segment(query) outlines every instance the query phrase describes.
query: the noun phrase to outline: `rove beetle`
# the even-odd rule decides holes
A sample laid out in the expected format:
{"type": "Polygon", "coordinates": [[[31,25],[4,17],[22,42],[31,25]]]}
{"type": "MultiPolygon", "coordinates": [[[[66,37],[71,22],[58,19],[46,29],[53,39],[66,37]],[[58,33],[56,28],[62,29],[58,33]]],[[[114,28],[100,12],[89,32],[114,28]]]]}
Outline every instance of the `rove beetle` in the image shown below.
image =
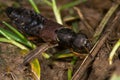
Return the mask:
{"type": "MultiPolygon", "coordinates": [[[[24,33],[28,34],[28,35],[37,37],[42,39],[45,43],[49,43],[53,44],[58,43],[61,45],[69,47],[78,52],[82,50],[83,49],[87,48],[89,51],[90,47],[90,42],[85,34],[81,33],[76,33],[70,29],[69,28],[65,28],[64,26],[57,23],[51,20],[50,20],[39,14],[38,14],[31,10],[23,8],[17,8],[9,7],[6,9],[6,13],[7,15],[16,26],[17,26],[18,30],[22,31],[24,33]]],[[[36,55],[31,53],[32,55],[30,56],[36,55]]],[[[27,58],[28,60],[28,57],[27,58]]]]}

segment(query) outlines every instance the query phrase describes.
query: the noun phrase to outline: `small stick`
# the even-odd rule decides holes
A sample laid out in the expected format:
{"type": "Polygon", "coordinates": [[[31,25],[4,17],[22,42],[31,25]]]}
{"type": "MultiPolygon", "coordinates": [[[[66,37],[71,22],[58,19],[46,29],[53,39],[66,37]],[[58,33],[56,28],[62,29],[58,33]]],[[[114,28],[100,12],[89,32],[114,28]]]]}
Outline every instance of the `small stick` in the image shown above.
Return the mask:
{"type": "Polygon", "coordinates": [[[13,74],[10,70],[10,72],[7,72],[3,75],[10,75],[12,79],[13,80],[17,80],[17,78],[14,73],[13,74]]]}
{"type": "Polygon", "coordinates": [[[94,39],[93,44],[98,40],[105,27],[105,26],[114,12],[115,12],[119,5],[120,4],[113,4],[112,6],[104,17],[95,31],[94,35],[93,36],[94,39]]]}
{"type": "Polygon", "coordinates": [[[76,7],[73,8],[77,11],[77,12],[81,20],[84,24],[85,25],[87,30],[88,30],[91,35],[93,35],[94,30],[93,29],[88,23],[85,19],[81,11],[81,10],[76,7]]]}
{"type": "Polygon", "coordinates": [[[96,47],[91,50],[89,55],[85,58],[83,62],[80,66],[78,70],[76,71],[71,80],[81,80],[87,70],[89,66],[95,58],[95,57],[98,53],[99,49],[101,48],[105,41],[113,30],[115,29],[116,25],[118,25],[120,20],[120,10],[114,19],[113,20],[111,24],[110,22],[111,25],[107,31],[106,29],[106,33],[100,38],[100,41],[99,39],[95,45],[95,46],[96,47]]]}
{"type": "Polygon", "coordinates": [[[47,50],[47,49],[57,46],[59,44],[52,45],[48,43],[44,43],[44,44],[33,50],[27,55],[26,56],[24,59],[23,65],[24,63],[24,66],[27,62],[28,63],[35,58],[40,54],[41,54],[47,50]]]}

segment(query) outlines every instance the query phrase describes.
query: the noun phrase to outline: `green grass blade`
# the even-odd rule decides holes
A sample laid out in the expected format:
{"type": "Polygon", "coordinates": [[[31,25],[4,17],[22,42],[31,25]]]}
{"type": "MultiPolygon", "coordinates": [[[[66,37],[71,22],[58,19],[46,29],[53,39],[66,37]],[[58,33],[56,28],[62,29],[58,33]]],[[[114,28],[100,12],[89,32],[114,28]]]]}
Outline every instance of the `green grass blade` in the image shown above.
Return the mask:
{"type": "MultiPolygon", "coordinates": [[[[68,74],[67,72],[68,76],[68,80],[71,80],[72,78],[73,71],[73,67],[71,66],[72,67],[68,68],[68,74]]],[[[77,57],[73,56],[73,58],[71,62],[71,65],[74,65],[77,60],[77,57]]]]}
{"type": "Polygon", "coordinates": [[[29,0],[29,1],[33,8],[36,13],[40,13],[40,12],[34,1],[35,0],[29,0]]]}
{"type": "Polygon", "coordinates": [[[70,53],[72,52],[68,49],[61,51],[55,54],[54,57],[57,59],[64,58],[76,56],[72,53],[70,53]]]}
{"type": "Polygon", "coordinates": [[[6,42],[10,43],[10,40],[5,38],[0,38],[0,42],[6,42]]]}
{"type": "Polygon", "coordinates": [[[66,80],[71,80],[72,78],[73,69],[70,67],[69,69],[68,67],[67,75],[68,79],[66,80]]]}
{"type": "Polygon", "coordinates": [[[24,39],[26,38],[19,32],[19,31],[9,24],[7,22],[3,21],[1,22],[8,27],[10,29],[21,38],[24,39]]]}
{"type": "Polygon", "coordinates": [[[44,52],[43,54],[42,52],[42,56],[46,59],[49,59],[50,58],[50,54],[49,56],[48,54],[44,52]]]}
{"type": "Polygon", "coordinates": [[[75,0],[77,1],[73,1],[64,5],[63,5],[58,9],[62,10],[70,8],[70,7],[74,7],[74,6],[86,1],[88,0],[75,0]]]}
{"type": "Polygon", "coordinates": [[[41,70],[39,62],[37,58],[35,59],[31,62],[30,63],[32,72],[33,72],[36,78],[35,80],[40,80],[41,72],[41,70]]]}
{"type": "Polygon", "coordinates": [[[113,62],[113,59],[116,54],[117,49],[120,47],[120,38],[114,46],[111,52],[110,51],[109,60],[109,61],[110,66],[113,62]]]}
{"type": "Polygon", "coordinates": [[[45,3],[50,6],[52,7],[52,3],[48,0],[44,0],[44,4],[45,3]]]}
{"type": "Polygon", "coordinates": [[[63,53],[61,54],[56,54],[55,57],[57,59],[70,57],[76,56],[72,53],[66,53],[68,54],[63,53]]]}
{"type": "Polygon", "coordinates": [[[23,45],[22,45],[19,43],[13,40],[11,40],[4,38],[0,38],[0,42],[4,42],[12,44],[18,47],[23,50],[29,51],[29,49],[23,45]]]}
{"type": "Polygon", "coordinates": [[[9,24],[7,22],[3,21],[2,23],[7,26],[7,27],[13,31],[12,34],[14,32],[13,36],[14,35],[15,38],[16,36],[17,40],[19,39],[21,43],[22,40],[23,44],[24,44],[31,48],[35,48],[35,45],[26,39],[19,31],[9,24]]]}
{"type": "Polygon", "coordinates": [[[52,0],[52,6],[54,14],[56,19],[59,24],[63,24],[61,17],[60,11],[57,7],[56,2],[56,0],[52,0]]]}
{"type": "Polygon", "coordinates": [[[77,33],[79,32],[78,22],[74,22],[73,24],[72,22],[72,30],[77,33]]]}
{"type": "Polygon", "coordinates": [[[2,28],[0,28],[0,34],[4,36],[6,38],[10,40],[11,40],[10,36],[9,36],[5,33],[3,32],[6,31],[2,28]]]}
{"type": "Polygon", "coordinates": [[[35,46],[35,45],[31,43],[26,39],[21,38],[21,37],[14,33],[10,31],[6,30],[2,28],[0,28],[0,33],[5,37],[10,40],[14,40],[23,44],[29,47],[34,48],[35,46]]]}
{"type": "Polygon", "coordinates": [[[117,73],[113,73],[110,79],[111,80],[120,80],[120,77],[119,73],[115,72],[117,73]]]}
{"type": "Polygon", "coordinates": [[[12,32],[2,28],[0,28],[0,33],[5,37],[8,39],[16,40],[17,41],[21,42],[21,39],[18,37],[20,36],[18,36],[12,32]]]}

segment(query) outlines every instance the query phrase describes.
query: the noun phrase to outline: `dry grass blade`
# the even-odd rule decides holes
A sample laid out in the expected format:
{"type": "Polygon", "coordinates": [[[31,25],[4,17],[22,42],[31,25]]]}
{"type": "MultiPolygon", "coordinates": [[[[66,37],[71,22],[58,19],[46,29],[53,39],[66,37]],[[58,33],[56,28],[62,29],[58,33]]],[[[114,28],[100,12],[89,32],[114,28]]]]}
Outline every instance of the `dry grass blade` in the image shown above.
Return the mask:
{"type": "Polygon", "coordinates": [[[23,64],[25,64],[29,62],[34,59],[37,55],[41,53],[41,54],[48,49],[49,45],[48,44],[44,44],[39,47],[33,50],[29,53],[28,54],[27,56],[26,54],[26,58],[25,56],[23,64]]]}
{"type": "Polygon", "coordinates": [[[85,19],[81,11],[81,10],[76,7],[73,8],[77,11],[77,12],[80,18],[86,27],[86,28],[89,32],[92,36],[94,31],[93,29],[88,23],[85,19]]]}
{"type": "Polygon", "coordinates": [[[120,20],[120,12],[118,12],[118,13],[114,19],[113,20],[111,24],[110,22],[111,26],[110,25],[108,30],[106,30],[106,33],[100,38],[96,44],[95,48],[91,50],[89,55],[88,55],[80,66],[79,68],[75,73],[72,78],[72,80],[81,80],[84,75],[86,72],[89,66],[95,58],[95,57],[97,54],[100,48],[101,48],[105,41],[108,37],[112,31],[113,30],[115,29],[116,25],[118,25],[120,20]]]}
{"type": "Polygon", "coordinates": [[[105,27],[105,26],[112,15],[116,10],[118,8],[119,4],[113,4],[113,5],[109,10],[105,16],[102,20],[99,25],[95,31],[94,35],[93,36],[94,39],[93,44],[98,40],[100,36],[103,31],[103,30],[105,27]]]}
{"type": "Polygon", "coordinates": [[[29,53],[28,54],[27,56],[26,54],[26,58],[25,56],[23,64],[25,64],[29,62],[35,58],[40,54],[41,54],[47,50],[47,49],[57,46],[57,44],[55,45],[51,45],[47,43],[44,43],[44,44],[33,50],[29,53]]]}

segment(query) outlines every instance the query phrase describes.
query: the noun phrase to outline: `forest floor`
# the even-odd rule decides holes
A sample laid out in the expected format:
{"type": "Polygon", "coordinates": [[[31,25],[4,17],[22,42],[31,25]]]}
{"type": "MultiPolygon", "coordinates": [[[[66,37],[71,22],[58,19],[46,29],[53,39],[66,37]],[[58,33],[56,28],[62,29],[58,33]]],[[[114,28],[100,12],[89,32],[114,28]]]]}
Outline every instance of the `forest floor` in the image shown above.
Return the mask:
{"type": "MultiPolygon", "coordinates": [[[[93,43],[92,48],[85,57],[81,59],[81,56],[80,59],[77,55],[77,60],[74,65],[71,65],[70,61],[71,63],[72,58],[54,59],[46,59],[39,57],[38,57],[40,62],[41,68],[41,80],[68,80],[67,74],[68,68],[72,68],[73,73],[72,74],[72,80],[113,80],[114,75],[119,76],[120,76],[120,71],[119,73],[120,67],[119,68],[120,59],[120,49],[118,48],[113,58],[113,62],[110,66],[109,61],[110,52],[114,49],[113,48],[114,46],[119,39],[120,37],[120,14],[119,7],[120,1],[118,0],[88,0],[68,9],[65,9],[61,11],[61,15],[63,20],[64,25],[71,28],[71,26],[75,23],[77,23],[79,31],[87,35],[88,39],[93,43]],[[94,36],[94,34],[101,32],[96,42],[94,36]],[[84,18],[80,17],[78,11],[80,11],[84,18]],[[86,26],[90,26],[92,29],[87,30],[86,26]],[[115,10],[111,10],[111,13],[108,14],[108,12],[111,8],[115,10]],[[73,19],[69,19],[69,17],[76,17],[73,19]],[[107,15],[105,21],[103,20],[106,15],[107,15]],[[102,25],[103,27],[105,22],[105,26],[102,30],[102,25]],[[76,10],[76,8],[78,9],[80,10],[76,10]],[[103,22],[101,25],[102,20],[103,22]]],[[[28,66],[24,66],[22,65],[24,58],[24,56],[20,54],[21,50],[17,47],[13,45],[6,43],[4,43],[0,42],[0,80],[33,80],[33,77],[31,73],[28,73],[31,71],[27,71],[28,66]]],[[[19,5],[21,7],[32,9],[32,8],[28,1],[22,0],[9,0],[3,1],[5,0],[0,0],[0,21],[4,21],[8,22],[12,24],[10,20],[8,18],[5,13],[5,8],[9,6],[19,5]]],[[[38,6],[42,15],[54,21],[56,21],[52,9],[48,6],[42,3],[39,2],[42,0],[36,0],[38,6]]],[[[60,1],[62,0],[56,0],[57,6],[61,6],[70,2],[75,1],[73,0],[66,0],[60,1]]],[[[57,46],[54,50],[54,48],[50,50],[50,52],[56,50],[57,46]]],[[[0,24],[0,27],[6,27],[2,24],[0,24]]],[[[54,54],[50,54],[53,55],[54,57],[54,54]]]]}

